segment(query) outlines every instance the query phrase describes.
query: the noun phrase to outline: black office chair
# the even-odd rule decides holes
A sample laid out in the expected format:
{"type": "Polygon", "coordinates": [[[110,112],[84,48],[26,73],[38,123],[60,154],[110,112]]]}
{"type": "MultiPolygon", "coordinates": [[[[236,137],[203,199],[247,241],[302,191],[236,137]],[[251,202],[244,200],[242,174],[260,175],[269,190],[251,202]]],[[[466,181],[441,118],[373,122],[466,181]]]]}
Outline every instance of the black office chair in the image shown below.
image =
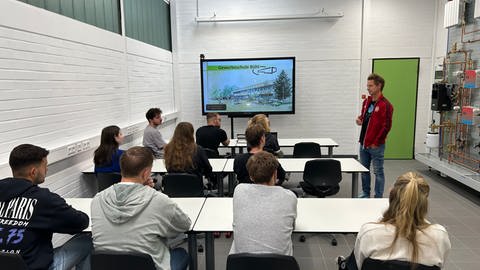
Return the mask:
{"type": "Polygon", "coordinates": [[[322,198],[336,194],[339,190],[339,184],[342,179],[341,166],[339,160],[327,159],[317,159],[306,162],[303,175],[303,182],[300,182],[300,184],[305,193],[318,197],[322,198]]]}
{"type": "Polygon", "coordinates": [[[185,173],[167,173],[163,178],[162,185],[163,183],[163,192],[170,197],[204,197],[205,195],[204,191],[203,180],[199,177],[197,175],[185,173]]]}
{"type": "Polygon", "coordinates": [[[300,142],[302,143],[297,143],[294,145],[293,156],[295,158],[320,158],[321,156],[321,149],[319,144],[318,143],[310,142],[300,142]]]}
{"type": "MultiPolygon", "coordinates": [[[[385,261],[368,258],[367,258],[363,261],[361,270],[375,270],[379,269],[386,270],[411,270],[412,268],[412,264],[411,262],[395,260],[389,260],[385,261]]],[[[414,269],[417,270],[440,270],[440,267],[436,266],[429,266],[421,264],[416,264],[414,269]]]]}
{"type": "Polygon", "coordinates": [[[134,269],[149,270],[156,270],[155,264],[151,256],[147,254],[127,252],[94,252],[91,257],[91,270],[130,270],[134,269]]]}
{"type": "MultiPolygon", "coordinates": [[[[303,178],[304,182],[300,182],[301,189],[307,194],[322,198],[336,194],[340,190],[339,184],[342,179],[341,166],[340,162],[338,160],[328,159],[317,159],[306,162],[304,169],[303,178]]],[[[336,247],[337,241],[332,234],[331,244],[336,247]]],[[[301,243],[305,241],[305,236],[301,235],[300,239],[301,243]]]]}
{"type": "Polygon", "coordinates": [[[297,262],[293,256],[282,255],[276,254],[260,254],[242,253],[237,254],[232,254],[227,257],[227,263],[226,270],[275,270],[279,269],[286,270],[299,270],[300,268],[297,262]]]}
{"type": "Polygon", "coordinates": [[[13,254],[0,252],[0,261],[1,269],[18,270],[28,270],[27,266],[23,260],[20,254],[13,254]]]}
{"type": "Polygon", "coordinates": [[[96,174],[97,184],[97,192],[99,192],[107,188],[116,183],[120,182],[121,178],[121,175],[118,173],[98,173],[96,174]]]}

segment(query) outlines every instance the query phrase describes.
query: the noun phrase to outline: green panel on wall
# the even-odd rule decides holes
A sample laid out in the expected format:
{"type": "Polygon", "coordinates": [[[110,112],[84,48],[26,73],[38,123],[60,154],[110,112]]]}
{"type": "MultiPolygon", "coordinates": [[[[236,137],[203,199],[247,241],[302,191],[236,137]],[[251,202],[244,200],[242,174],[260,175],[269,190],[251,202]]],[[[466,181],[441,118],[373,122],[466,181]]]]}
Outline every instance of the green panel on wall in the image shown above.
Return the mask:
{"type": "Polygon", "coordinates": [[[23,2],[24,2],[74,19],[117,33],[121,33],[119,5],[120,5],[119,0],[17,0],[23,2]]]}
{"type": "Polygon", "coordinates": [[[419,65],[419,58],[407,58],[403,59],[373,59],[373,72],[382,76],[385,80],[385,86],[383,90],[383,94],[392,104],[394,108],[392,123],[392,127],[387,137],[385,154],[385,158],[390,159],[412,159],[414,154],[414,146],[415,128],[419,65]]]}
{"type": "Polygon", "coordinates": [[[74,18],[73,5],[73,0],[61,0],[61,14],[71,18],[74,18]]]}
{"type": "Polygon", "coordinates": [[[60,13],[60,0],[45,0],[45,9],[56,13],[60,13]]]}
{"type": "Polygon", "coordinates": [[[36,6],[41,8],[45,8],[45,0],[28,0],[27,3],[32,4],[30,5],[36,6]]]}
{"type": "Polygon", "coordinates": [[[83,22],[87,22],[86,19],[85,2],[83,1],[76,0],[73,2],[73,6],[74,18],[78,20],[83,22]]]}
{"type": "Polygon", "coordinates": [[[104,4],[103,0],[95,0],[95,17],[96,23],[95,25],[101,28],[105,29],[105,19],[104,4]]]}
{"type": "Polygon", "coordinates": [[[124,0],[125,28],[125,34],[129,37],[171,51],[170,7],[169,4],[162,0],[124,0]]]}

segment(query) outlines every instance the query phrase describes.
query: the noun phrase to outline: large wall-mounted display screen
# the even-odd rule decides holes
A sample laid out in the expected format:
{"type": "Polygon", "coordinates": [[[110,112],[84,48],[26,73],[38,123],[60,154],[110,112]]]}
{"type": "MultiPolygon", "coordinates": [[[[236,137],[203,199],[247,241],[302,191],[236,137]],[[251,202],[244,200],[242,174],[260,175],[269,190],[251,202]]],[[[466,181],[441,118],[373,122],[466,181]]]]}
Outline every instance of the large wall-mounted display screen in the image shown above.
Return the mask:
{"type": "Polygon", "coordinates": [[[216,112],[227,115],[250,115],[258,113],[273,114],[293,114],[295,111],[295,57],[283,57],[279,58],[232,59],[201,59],[202,113],[216,112]]]}

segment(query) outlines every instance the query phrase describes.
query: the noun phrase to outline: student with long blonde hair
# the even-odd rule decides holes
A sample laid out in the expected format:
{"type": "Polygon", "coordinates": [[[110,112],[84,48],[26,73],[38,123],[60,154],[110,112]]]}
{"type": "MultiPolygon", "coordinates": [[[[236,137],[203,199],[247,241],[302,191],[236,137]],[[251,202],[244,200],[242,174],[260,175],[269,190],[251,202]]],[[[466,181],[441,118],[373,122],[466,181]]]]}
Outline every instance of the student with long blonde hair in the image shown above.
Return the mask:
{"type": "Polygon", "coordinates": [[[282,155],[278,141],[278,139],[271,133],[270,126],[270,122],[268,118],[265,114],[257,114],[250,119],[247,124],[248,127],[257,124],[262,126],[265,131],[265,141],[264,150],[274,154],[278,156],[282,155]]]}
{"type": "Polygon", "coordinates": [[[384,213],[382,219],[377,223],[368,223],[363,225],[357,236],[354,252],[357,267],[360,269],[364,260],[368,258],[379,260],[392,260],[407,261],[416,264],[421,264],[429,266],[437,266],[441,268],[444,266],[447,254],[451,247],[447,231],[444,227],[438,224],[431,224],[426,219],[428,208],[428,204],[429,186],[422,176],[414,172],[407,172],[399,177],[390,192],[389,203],[389,207],[384,213]]]}
{"type": "Polygon", "coordinates": [[[194,130],[192,124],[188,122],[180,122],[176,127],[173,136],[168,144],[164,147],[164,160],[167,171],[171,173],[189,173],[194,174],[200,177],[204,175],[209,178],[213,178],[212,173],[212,168],[209,162],[206,154],[202,147],[196,144],[194,138],[194,130]]]}

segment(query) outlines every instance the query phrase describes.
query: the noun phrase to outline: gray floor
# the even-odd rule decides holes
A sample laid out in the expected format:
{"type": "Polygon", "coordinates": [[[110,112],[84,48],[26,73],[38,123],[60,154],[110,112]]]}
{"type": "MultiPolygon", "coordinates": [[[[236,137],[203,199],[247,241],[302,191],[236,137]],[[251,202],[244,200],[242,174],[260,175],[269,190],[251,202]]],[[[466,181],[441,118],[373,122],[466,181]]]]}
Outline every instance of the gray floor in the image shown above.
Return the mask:
{"type": "MultiPolygon", "coordinates": [[[[448,257],[445,269],[450,270],[480,270],[479,262],[480,252],[480,194],[472,191],[451,179],[442,177],[433,171],[429,171],[426,166],[414,160],[404,161],[391,160],[385,162],[386,183],[385,190],[387,191],[397,177],[407,171],[416,171],[422,174],[427,180],[431,187],[429,211],[429,220],[444,225],[448,231],[452,245],[452,249],[448,257]]],[[[328,237],[321,235],[307,235],[307,241],[303,243],[298,241],[299,235],[294,234],[294,255],[302,270],[319,269],[337,269],[335,258],[339,255],[347,255],[352,251],[355,240],[355,235],[336,235],[338,246],[331,246],[328,237]]],[[[226,260],[231,244],[231,239],[227,239],[223,236],[215,241],[215,248],[216,270],[225,269],[226,260]]],[[[332,197],[350,197],[351,186],[350,175],[344,174],[340,192],[332,197]]],[[[301,174],[293,174],[287,185],[295,187],[301,179],[301,174]]],[[[199,270],[205,269],[204,253],[198,253],[199,270]]]]}

